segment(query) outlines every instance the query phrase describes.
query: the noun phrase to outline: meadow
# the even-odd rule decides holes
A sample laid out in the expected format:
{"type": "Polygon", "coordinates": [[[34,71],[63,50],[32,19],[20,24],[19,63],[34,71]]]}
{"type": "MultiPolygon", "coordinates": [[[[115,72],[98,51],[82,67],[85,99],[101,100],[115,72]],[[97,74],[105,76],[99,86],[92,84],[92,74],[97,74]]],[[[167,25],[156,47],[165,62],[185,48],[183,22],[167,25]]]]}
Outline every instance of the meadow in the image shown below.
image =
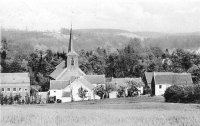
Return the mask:
{"type": "Polygon", "coordinates": [[[199,126],[200,122],[200,104],[191,104],[169,103],[165,103],[163,98],[151,98],[137,97],[135,98],[126,98],[112,99],[108,99],[97,101],[85,101],[69,103],[59,104],[49,104],[27,105],[13,105],[1,106],[1,125],[4,126],[73,126],[126,126],[130,125],[137,126],[199,126]]]}

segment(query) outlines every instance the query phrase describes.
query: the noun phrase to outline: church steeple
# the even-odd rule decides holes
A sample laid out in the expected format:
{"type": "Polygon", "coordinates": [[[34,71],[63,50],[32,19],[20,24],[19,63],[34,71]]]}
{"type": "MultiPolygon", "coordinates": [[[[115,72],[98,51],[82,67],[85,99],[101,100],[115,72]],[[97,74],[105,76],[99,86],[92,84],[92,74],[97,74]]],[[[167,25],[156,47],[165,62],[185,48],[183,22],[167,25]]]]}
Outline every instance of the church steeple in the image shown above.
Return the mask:
{"type": "Polygon", "coordinates": [[[67,67],[69,70],[73,70],[78,69],[78,54],[74,51],[73,44],[72,28],[72,24],[71,27],[70,32],[69,43],[67,57],[67,67]]]}
{"type": "Polygon", "coordinates": [[[72,30],[72,26],[71,24],[70,34],[69,43],[68,50],[68,54],[66,55],[79,55],[74,51],[73,44],[73,37],[72,30]]]}
{"type": "Polygon", "coordinates": [[[68,49],[68,53],[72,51],[73,51],[73,47],[72,36],[72,25],[70,31],[69,46],[68,49]]]}

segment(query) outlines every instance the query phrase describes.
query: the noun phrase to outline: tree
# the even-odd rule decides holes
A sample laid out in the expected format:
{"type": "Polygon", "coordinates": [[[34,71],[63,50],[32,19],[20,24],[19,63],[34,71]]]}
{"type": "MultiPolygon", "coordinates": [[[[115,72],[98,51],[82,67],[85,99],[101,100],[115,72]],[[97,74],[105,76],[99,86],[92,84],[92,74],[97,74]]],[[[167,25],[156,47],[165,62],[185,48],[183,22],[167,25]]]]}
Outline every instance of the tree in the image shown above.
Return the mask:
{"type": "Polygon", "coordinates": [[[78,90],[78,94],[80,98],[82,98],[83,101],[86,97],[86,92],[89,92],[87,90],[82,88],[81,86],[78,90]]]}
{"type": "Polygon", "coordinates": [[[1,54],[0,59],[0,65],[1,69],[0,67],[0,72],[3,71],[5,64],[4,66],[5,62],[5,61],[7,53],[8,48],[7,43],[7,41],[4,37],[1,41],[0,48],[0,56],[1,54]],[[2,66],[3,66],[3,67],[2,68],[2,66]]]}
{"type": "Polygon", "coordinates": [[[162,57],[164,53],[163,52],[160,48],[161,47],[151,47],[151,49],[150,47],[151,51],[156,58],[162,57]]]}

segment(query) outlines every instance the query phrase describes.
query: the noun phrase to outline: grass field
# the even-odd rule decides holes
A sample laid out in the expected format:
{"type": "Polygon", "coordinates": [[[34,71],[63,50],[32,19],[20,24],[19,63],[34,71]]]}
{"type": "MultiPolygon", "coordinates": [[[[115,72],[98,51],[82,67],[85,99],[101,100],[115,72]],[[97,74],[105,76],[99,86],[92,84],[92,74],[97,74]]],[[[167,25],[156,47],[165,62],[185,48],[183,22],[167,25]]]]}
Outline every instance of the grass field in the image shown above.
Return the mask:
{"type": "Polygon", "coordinates": [[[164,103],[163,98],[153,97],[154,98],[139,97],[134,98],[107,99],[98,101],[87,101],[68,103],[60,104],[26,105],[15,105],[1,106],[1,126],[73,126],[71,125],[78,126],[126,126],[130,125],[137,126],[200,126],[200,105],[196,104],[182,104],[164,103]]]}

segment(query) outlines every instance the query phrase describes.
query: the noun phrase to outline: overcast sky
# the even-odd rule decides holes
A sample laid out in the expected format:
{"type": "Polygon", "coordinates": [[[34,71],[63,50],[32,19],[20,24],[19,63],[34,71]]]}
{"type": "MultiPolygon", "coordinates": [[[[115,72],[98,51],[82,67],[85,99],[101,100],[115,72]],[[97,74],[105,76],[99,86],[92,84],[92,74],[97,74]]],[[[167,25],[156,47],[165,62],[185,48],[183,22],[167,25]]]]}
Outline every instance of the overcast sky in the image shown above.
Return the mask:
{"type": "Polygon", "coordinates": [[[133,31],[144,31],[167,32],[193,32],[200,31],[200,0],[0,0],[0,22],[3,27],[8,28],[14,28],[25,29],[26,27],[30,30],[58,30],[62,27],[66,27],[69,28],[71,20],[74,28],[78,29],[87,28],[106,28],[123,29],[133,31]]]}

